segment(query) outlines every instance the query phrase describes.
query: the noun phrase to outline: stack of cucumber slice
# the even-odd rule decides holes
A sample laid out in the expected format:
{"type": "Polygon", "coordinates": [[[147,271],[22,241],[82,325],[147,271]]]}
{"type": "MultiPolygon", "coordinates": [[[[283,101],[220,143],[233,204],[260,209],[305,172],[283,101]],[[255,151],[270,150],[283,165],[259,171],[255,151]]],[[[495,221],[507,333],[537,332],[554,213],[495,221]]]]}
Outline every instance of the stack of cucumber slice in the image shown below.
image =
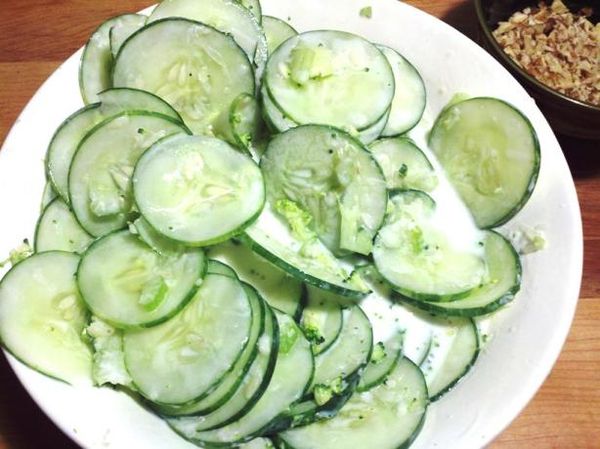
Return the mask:
{"type": "Polygon", "coordinates": [[[346,32],[326,30],[298,32],[279,18],[263,16],[259,0],[163,0],[148,17],[132,13],[108,20],[95,31],[84,50],[80,70],[80,86],[85,106],[66,119],[50,141],[46,161],[48,184],[35,235],[35,253],[14,266],[0,282],[0,340],[7,351],[41,373],[74,384],[91,379],[96,386],[115,385],[140,399],[180,436],[202,447],[318,449],[360,447],[379,449],[406,447],[418,436],[430,404],[451,389],[473,367],[481,346],[476,318],[493,312],[513,300],[521,285],[521,263],[514,248],[495,228],[509,220],[524,206],[536,183],[541,158],[536,134],[526,117],[509,104],[495,98],[474,98],[452,103],[441,111],[422,149],[413,141],[412,128],[424,126],[426,87],[417,69],[395,50],[346,32]],[[448,190],[467,207],[455,209],[465,227],[448,226],[448,190]]]}

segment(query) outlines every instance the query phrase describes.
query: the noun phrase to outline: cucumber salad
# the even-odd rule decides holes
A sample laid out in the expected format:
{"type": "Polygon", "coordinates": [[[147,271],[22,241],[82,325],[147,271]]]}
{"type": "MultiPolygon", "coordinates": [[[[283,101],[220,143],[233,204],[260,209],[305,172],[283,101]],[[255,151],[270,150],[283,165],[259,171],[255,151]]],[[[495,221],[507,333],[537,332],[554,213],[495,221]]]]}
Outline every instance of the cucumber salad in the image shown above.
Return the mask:
{"type": "Polygon", "coordinates": [[[417,69],[398,51],[344,31],[316,30],[298,32],[283,19],[263,15],[259,0],[163,0],[149,15],[127,14],[105,21],[91,36],[82,55],[79,80],[84,106],[62,122],[49,143],[45,163],[48,182],[31,252],[12,253],[13,265],[0,282],[0,343],[17,359],[43,374],[77,386],[87,382],[125,392],[184,439],[202,448],[346,449],[351,448],[396,449],[409,447],[442,397],[474,367],[485,338],[479,321],[511,302],[520,290],[522,271],[519,253],[497,228],[511,219],[527,202],[535,186],[541,161],[537,134],[524,114],[500,98],[457,96],[431,120],[424,120],[428,87],[417,69]],[[427,141],[414,138],[415,130],[427,128],[427,141]]]}

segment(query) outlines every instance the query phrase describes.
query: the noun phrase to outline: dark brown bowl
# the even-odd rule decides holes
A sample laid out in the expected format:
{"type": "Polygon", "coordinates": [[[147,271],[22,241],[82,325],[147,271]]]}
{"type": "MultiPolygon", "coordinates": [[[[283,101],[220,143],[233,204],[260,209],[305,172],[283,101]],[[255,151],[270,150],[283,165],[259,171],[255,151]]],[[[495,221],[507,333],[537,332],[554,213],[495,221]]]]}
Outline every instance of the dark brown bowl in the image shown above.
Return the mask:
{"type": "MultiPolygon", "coordinates": [[[[483,42],[488,51],[498,59],[528,91],[533,97],[554,130],[567,135],[587,139],[600,139],[600,107],[579,101],[564,95],[537,80],[522,69],[503,51],[491,33],[497,26],[498,22],[507,20],[514,12],[523,10],[526,6],[537,6],[538,0],[475,0],[476,9],[483,42]]],[[[564,0],[565,4],[573,11],[577,11],[583,7],[596,5],[591,21],[597,24],[600,11],[600,5],[598,0],[590,0],[584,1],[576,0],[572,1],[564,0]]]]}

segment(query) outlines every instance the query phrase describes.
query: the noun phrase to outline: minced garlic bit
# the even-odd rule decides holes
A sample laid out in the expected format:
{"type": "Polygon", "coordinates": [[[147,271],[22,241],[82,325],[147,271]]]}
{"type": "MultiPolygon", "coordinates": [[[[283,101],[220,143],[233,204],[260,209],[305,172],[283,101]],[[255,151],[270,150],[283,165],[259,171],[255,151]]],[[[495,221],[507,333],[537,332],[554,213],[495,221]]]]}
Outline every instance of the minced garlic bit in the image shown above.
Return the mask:
{"type": "Polygon", "coordinates": [[[591,9],[585,9],[576,14],[571,13],[561,0],[554,0],[550,7],[542,1],[537,8],[527,8],[512,15],[507,22],[501,22],[493,34],[505,53],[530,74],[546,85],[572,98],[595,105],[600,105],[600,24],[593,25],[587,18],[591,13],[591,9]]]}

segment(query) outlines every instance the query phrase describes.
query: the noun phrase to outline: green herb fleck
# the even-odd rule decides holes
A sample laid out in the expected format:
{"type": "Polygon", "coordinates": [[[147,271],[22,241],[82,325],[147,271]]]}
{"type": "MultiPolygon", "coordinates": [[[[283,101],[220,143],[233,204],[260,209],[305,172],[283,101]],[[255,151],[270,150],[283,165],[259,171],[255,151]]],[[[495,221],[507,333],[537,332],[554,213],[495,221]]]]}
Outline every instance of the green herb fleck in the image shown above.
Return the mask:
{"type": "Polygon", "coordinates": [[[367,6],[360,9],[359,14],[360,16],[368,19],[372,18],[372,15],[373,11],[371,6],[367,6]]]}
{"type": "Polygon", "coordinates": [[[403,163],[399,170],[398,169],[398,174],[400,178],[405,178],[407,175],[408,170],[408,166],[407,165],[403,163]]]}

